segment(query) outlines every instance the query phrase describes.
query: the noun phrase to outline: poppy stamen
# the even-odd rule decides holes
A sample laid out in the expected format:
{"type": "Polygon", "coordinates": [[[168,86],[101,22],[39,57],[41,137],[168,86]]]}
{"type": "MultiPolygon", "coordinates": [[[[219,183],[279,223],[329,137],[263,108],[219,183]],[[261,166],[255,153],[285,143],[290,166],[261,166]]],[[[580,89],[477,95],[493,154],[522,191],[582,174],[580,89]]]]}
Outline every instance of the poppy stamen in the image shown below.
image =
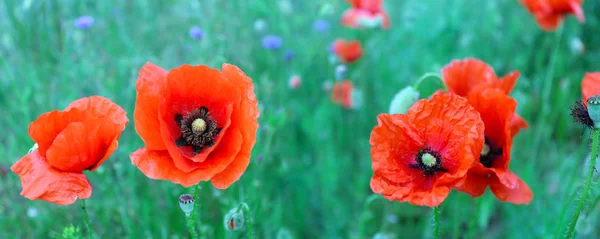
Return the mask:
{"type": "Polygon", "coordinates": [[[435,151],[430,147],[427,147],[420,149],[415,158],[416,164],[409,164],[409,168],[420,169],[425,176],[431,176],[435,174],[439,171],[444,172],[448,172],[448,170],[442,167],[442,158],[440,153],[435,151]]]}
{"type": "Polygon", "coordinates": [[[218,128],[217,121],[210,113],[207,107],[202,106],[198,109],[189,113],[185,116],[178,114],[175,115],[174,120],[180,128],[181,133],[181,137],[175,142],[178,147],[191,146],[194,154],[199,154],[204,148],[213,146],[215,143],[214,137],[218,135],[222,128],[218,128]]]}
{"type": "Polygon", "coordinates": [[[485,137],[485,142],[484,146],[480,155],[480,161],[485,167],[490,168],[492,167],[493,163],[498,157],[502,155],[503,151],[502,148],[498,147],[487,137],[485,137]]]}

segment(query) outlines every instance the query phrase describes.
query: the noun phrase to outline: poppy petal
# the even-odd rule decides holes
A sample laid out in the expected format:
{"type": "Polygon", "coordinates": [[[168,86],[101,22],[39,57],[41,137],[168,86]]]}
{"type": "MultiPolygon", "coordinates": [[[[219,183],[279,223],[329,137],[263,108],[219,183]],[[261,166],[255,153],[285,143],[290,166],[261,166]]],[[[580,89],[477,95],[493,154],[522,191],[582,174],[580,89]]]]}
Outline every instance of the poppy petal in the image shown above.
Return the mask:
{"type": "Polygon", "coordinates": [[[495,81],[497,77],[492,67],[480,60],[471,58],[468,58],[464,60],[455,60],[453,61],[442,69],[442,77],[450,92],[457,94],[461,96],[465,96],[470,92],[472,88],[478,84],[495,81]]]}
{"type": "Polygon", "coordinates": [[[258,103],[254,91],[254,87],[250,78],[245,75],[245,73],[235,66],[227,64],[222,65],[222,74],[230,81],[239,87],[244,93],[238,108],[232,114],[232,127],[240,130],[243,139],[243,143],[239,153],[231,164],[223,171],[215,176],[212,180],[213,185],[217,188],[221,189],[225,189],[240,178],[248,166],[250,161],[251,151],[256,141],[256,132],[259,126],[257,120],[260,114],[257,107],[258,103]]]}
{"type": "Polygon", "coordinates": [[[78,199],[86,199],[91,196],[92,190],[88,180],[84,174],[80,173],[61,172],[50,166],[40,154],[37,150],[26,155],[14,164],[10,169],[20,177],[23,189],[20,195],[32,200],[44,200],[55,204],[66,205],[74,203],[78,199]]]}
{"type": "Polygon", "coordinates": [[[233,134],[230,138],[231,142],[218,148],[211,156],[214,156],[214,160],[208,160],[202,163],[202,167],[190,172],[185,172],[179,169],[175,164],[167,150],[157,151],[153,151],[143,148],[138,150],[130,155],[133,164],[137,166],[147,177],[159,180],[168,180],[181,185],[185,187],[189,187],[197,184],[201,181],[205,181],[209,180],[228,166],[238,153],[242,138],[239,132],[229,131],[233,134]]]}
{"type": "Polygon", "coordinates": [[[564,16],[557,14],[549,14],[551,15],[536,16],[536,21],[537,19],[538,24],[543,30],[548,31],[553,31],[557,29],[558,27],[562,22],[564,18],[564,16]]]}
{"type": "Polygon", "coordinates": [[[502,89],[505,94],[510,94],[515,86],[517,81],[520,76],[520,72],[516,71],[514,71],[494,82],[496,82],[497,86],[496,88],[502,89]]]}
{"type": "Polygon", "coordinates": [[[71,123],[57,135],[53,143],[47,151],[47,156],[48,164],[55,168],[59,169],[66,172],[80,172],[87,169],[97,169],[116,149],[117,145],[116,141],[119,139],[121,129],[115,128],[113,122],[104,119],[89,120],[85,122],[77,122],[71,123]]]}
{"type": "Polygon", "coordinates": [[[84,120],[85,116],[84,112],[78,109],[74,109],[67,111],[62,111],[55,110],[41,115],[33,122],[29,126],[28,132],[31,138],[37,143],[40,154],[44,157],[46,156],[46,152],[51,145],[58,134],[64,130],[70,122],[78,122],[84,120]]]}
{"type": "Polygon", "coordinates": [[[145,143],[145,147],[151,150],[162,150],[166,148],[159,130],[156,130],[160,127],[158,109],[159,102],[161,98],[160,93],[166,79],[167,71],[158,66],[148,62],[141,68],[136,84],[136,93],[137,91],[134,115],[134,124],[136,131],[145,143]]]}
{"type": "Polygon", "coordinates": [[[353,8],[346,10],[343,14],[341,20],[342,25],[352,28],[358,28],[360,27],[359,20],[361,15],[360,14],[361,10],[354,8],[353,8]]]}
{"type": "Polygon", "coordinates": [[[509,123],[512,137],[516,136],[520,131],[522,129],[528,129],[529,127],[527,121],[517,114],[515,113],[511,119],[509,123]]]}
{"type": "Polygon", "coordinates": [[[503,183],[501,181],[492,179],[490,186],[491,191],[493,192],[496,197],[502,201],[504,201],[516,204],[529,204],[533,197],[533,193],[527,184],[512,172],[506,171],[501,177],[508,178],[513,178],[509,180],[504,181],[511,181],[516,183],[512,187],[508,187],[503,183]]]}
{"type": "Polygon", "coordinates": [[[129,122],[125,110],[118,105],[114,103],[107,98],[100,96],[92,96],[90,97],[82,98],[72,102],[65,110],[66,111],[76,108],[84,112],[85,112],[86,119],[91,119],[106,118],[114,124],[118,129],[118,131],[122,131],[129,122]]]}
{"type": "Polygon", "coordinates": [[[585,18],[583,10],[581,5],[581,1],[570,1],[569,4],[571,11],[577,18],[581,23],[585,23],[585,18]]]}
{"type": "Polygon", "coordinates": [[[587,100],[591,97],[595,95],[600,94],[600,72],[595,72],[597,73],[588,73],[585,75],[581,85],[583,98],[585,104],[587,107],[587,100]]]}
{"type": "Polygon", "coordinates": [[[469,194],[473,198],[481,196],[485,191],[487,187],[489,184],[489,177],[486,175],[482,175],[474,173],[473,173],[469,172],[462,183],[458,185],[457,184],[456,190],[469,194]]]}

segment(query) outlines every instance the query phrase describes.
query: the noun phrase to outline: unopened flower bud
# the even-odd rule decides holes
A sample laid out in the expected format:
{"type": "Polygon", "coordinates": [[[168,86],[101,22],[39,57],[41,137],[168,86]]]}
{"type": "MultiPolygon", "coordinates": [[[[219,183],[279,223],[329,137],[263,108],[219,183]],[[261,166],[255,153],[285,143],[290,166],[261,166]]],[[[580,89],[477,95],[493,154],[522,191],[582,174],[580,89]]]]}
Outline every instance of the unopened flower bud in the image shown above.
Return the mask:
{"type": "Polygon", "coordinates": [[[189,194],[184,194],[179,197],[179,203],[180,207],[184,213],[185,213],[186,217],[190,217],[192,210],[193,212],[194,204],[194,199],[193,195],[189,194]]]}
{"type": "Polygon", "coordinates": [[[599,95],[595,95],[591,97],[587,100],[588,104],[588,112],[589,116],[592,120],[594,122],[594,126],[596,129],[600,129],[600,93],[599,95]]]}
{"type": "Polygon", "coordinates": [[[245,223],[245,219],[244,210],[242,209],[242,205],[237,207],[233,208],[225,215],[224,220],[224,225],[227,230],[235,231],[239,230],[243,228],[245,223]]]}
{"type": "Polygon", "coordinates": [[[420,95],[418,91],[416,91],[412,86],[408,86],[396,94],[393,99],[390,105],[389,112],[391,114],[405,114],[409,111],[407,110],[418,101],[420,95]]]}

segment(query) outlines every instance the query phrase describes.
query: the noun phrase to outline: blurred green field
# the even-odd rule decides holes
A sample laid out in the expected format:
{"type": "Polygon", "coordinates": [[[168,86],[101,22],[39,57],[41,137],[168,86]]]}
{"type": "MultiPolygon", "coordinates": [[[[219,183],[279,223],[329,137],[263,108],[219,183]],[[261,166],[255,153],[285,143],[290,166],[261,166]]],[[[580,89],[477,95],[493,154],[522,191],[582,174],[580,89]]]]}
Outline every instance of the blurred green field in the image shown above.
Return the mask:
{"type": "MultiPolygon", "coordinates": [[[[168,182],[147,179],[130,161],[128,154],[144,145],[132,126],[137,72],[147,60],[168,69],[184,64],[203,64],[219,68],[224,61],[237,65],[253,79],[261,107],[260,128],[249,168],[239,181],[225,191],[216,190],[208,183],[202,183],[198,200],[201,231],[206,238],[246,238],[245,231],[226,231],[222,216],[243,201],[251,207],[256,238],[425,238],[430,236],[432,224],[431,209],[387,200],[373,194],[369,186],[371,171],[369,135],[376,122],[376,115],[386,112],[393,95],[425,73],[435,72],[455,58],[475,57],[490,63],[500,76],[517,69],[522,74],[512,95],[519,102],[518,111],[530,124],[530,128],[515,138],[510,169],[527,182],[534,192],[534,199],[528,207],[502,203],[489,192],[477,199],[455,192],[441,205],[441,238],[556,238],[562,236],[576,203],[583,182],[589,143],[582,127],[571,121],[568,107],[581,97],[580,83],[585,72],[600,71],[600,3],[592,0],[583,3],[587,21],[582,26],[573,16],[566,19],[561,36],[541,31],[517,0],[387,0],[385,5],[392,19],[390,30],[353,30],[339,26],[339,17],[348,6],[344,1],[289,0],[252,1],[238,0],[150,1],[4,0],[0,5],[0,208],[0,238],[59,238],[64,228],[73,225],[85,231],[79,202],[69,206],[60,206],[41,201],[30,201],[20,196],[21,185],[18,177],[8,169],[34,144],[27,134],[28,124],[44,112],[65,108],[72,100],[91,95],[102,95],[121,105],[127,112],[131,121],[121,138],[119,150],[95,173],[86,173],[94,189],[87,203],[95,238],[189,238],[184,215],[179,208],[177,197],[192,190],[168,182]],[[348,78],[364,93],[364,106],[356,110],[345,110],[331,102],[329,93],[322,89],[323,82],[335,79],[328,46],[336,38],[360,39],[365,49],[364,58],[349,66],[348,78]],[[262,49],[261,40],[268,33],[283,37],[283,49],[272,51],[262,49]],[[82,14],[95,17],[95,25],[86,31],[74,28],[73,21],[82,14]],[[327,33],[317,33],[311,28],[315,19],[325,19],[332,25],[327,33]],[[192,39],[187,32],[192,25],[199,25],[206,33],[203,40],[192,39]],[[288,88],[288,79],[293,73],[301,75],[302,85],[296,90],[288,88]],[[557,38],[559,40],[554,71],[549,73],[548,68],[557,38]],[[259,18],[267,22],[266,30],[257,33],[254,24],[259,18]],[[289,63],[283,60],[285,48],[294,51],[296,57],[289,63]],[[581,39],[585,47],[584,54],[573,48],[574,39],[581,39]],[[331,3],[333,14],[320,12],[325,2],[331,3]],[[281,10],[281,1],[289,2],[291,11],[281,10]]],[[[577,228],[578,238],[597,238],[600,233],[598,185],[594,185],[577,228]]],[[[433,83],[422,94],[435,90],[433,83]]]]}

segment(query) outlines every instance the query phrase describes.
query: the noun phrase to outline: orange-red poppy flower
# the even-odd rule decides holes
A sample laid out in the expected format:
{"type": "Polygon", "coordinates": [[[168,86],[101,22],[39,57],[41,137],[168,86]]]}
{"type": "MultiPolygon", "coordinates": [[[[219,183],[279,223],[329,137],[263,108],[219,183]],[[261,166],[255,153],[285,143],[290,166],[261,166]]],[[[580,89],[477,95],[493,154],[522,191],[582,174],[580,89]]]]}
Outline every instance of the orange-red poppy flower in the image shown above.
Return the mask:
{"type": "Polygon", "coordinates": [[[201,181],[211,181],[216,188],[225,189],[240,178],[249,164],[251,150],[255,144],[259,113],[251,79],[235,66],[224,63],[221,72],[206,66],[197,66],[183,65],[168,72],[152,63],[146,63],[140,71],[136,85],[137,95],[134,116],[135,129],[145,143],[145,147],[138,150],[130,155],[132,161],[148,178],[171,181],[189,187],[197,184],[201,181]]]}
{"type": "Polygon", "coordinates": [[[354,89],[352,82],[348,80],[342,80],[344,81],[339,81],[335,83],[332,89],[331,97],[333,102],[343,106],[343,107],[348,109],[353,108],[354,104],[353,105],[353,100],[352,93],[354,89]]]}
{"type": "Polygon", "coordinates": [[[584,78],[582,82],[582,91],[584,104],[587,106],[587,100],[592,96],[600,94],[600,72],[595,72],[597,73],[587,73],[584,78]]]}
{"type": "Polygon", "coordinates": [[[375,24],[379,24],[385,29],[389,28],[391,23],[388,15],[383,8],[383,0],[346,0],[351,4],[351,8],[344,12],[341,22],[344,25],[351,28],[360,28],[368,26],[375,24]]]}
{"type": "Polygon", "coordinates": [[[527,204],[531,201],[533,194],[529,187],[517,176],[508,169],[510,161],[510,154],[513,136],[512,138],[510,123],[516,108],[517,102],[508,96],[500,89],[488,88],[480,88],[480,89],[470,92],[468,96],[469,104],[473,106],[480,114],[485,126],[485,144],[478,160],[474,164],[467,174],[466,180],[457,186],[457,190],[465,192],[474,197],[481,196],[488,185],[497,198],[503,201],[519,204],[527,204]]]}
{"type": "Polygon", "coordinates": [[[337,39],[333,44],[333,51],[340,60],[345,63],[352,63],[360,59],[363,54],[363,50],[360,42],[356,40],[348,41],[341,39],[337,39]]]}
{"type": "MultiPolygon", "coordinates": [[[[480,60],[469,58],[464,60],[454,60],[442,69],[442,77],[450,92],[466,97],[472,91],[479,88],[494,88],[502,90],[505,94],[509,94],[512,90],[516,82],[520,75],[519,71],[514,71],[499,79],[492,67],[480,60]]],[[[518,134],[521,129],[528,129],[528,123],[516,113],[512,117],[510,123],[511,132],[513,136],[518,134]]]]}
{"type": "Polygon", "coordinates": [[[561,23],[567,14],[573,14],[578,18],[581,23],[585,22],[584,13],[582,9],[583,0],[519,0],[535,18],[538,24],[543,30],[552,31],[556,29],[561,23]]]}
{"type": "Polygon", "coordinates": [[[373,130],[370,138],[373,175],[370,185],[372,190],[390,200],[406,201],[412,204],[432,207],[441,204],[455,185],[464,179],[467,172],[473,163],[479,156],[484,144],[484,125],[478,113],[464,98],[452,93],[436,93],[428,100],[420,100],[410,108],[407,114],[379,114],[378,119],[378,124],[373,130]]]}
{"type": "Polygon", "coordinates": [[[11,170],[20,177],[23,189],[21,195],[32,200],[38,199],[57,204],[65,205],[74,203],[78,199],[86,199],[91,196],[92,190],[90,183],[83,173],[84,170],[95,171],[117,148],[120,135],[129,121],[124,110],[106,98],[97,96],[75,100],[63,111],[56,110],[43,114],[30,124],[28,132],[30,136],[36,143],[32,151],[23,157],[12,166],[11,170]]]}

